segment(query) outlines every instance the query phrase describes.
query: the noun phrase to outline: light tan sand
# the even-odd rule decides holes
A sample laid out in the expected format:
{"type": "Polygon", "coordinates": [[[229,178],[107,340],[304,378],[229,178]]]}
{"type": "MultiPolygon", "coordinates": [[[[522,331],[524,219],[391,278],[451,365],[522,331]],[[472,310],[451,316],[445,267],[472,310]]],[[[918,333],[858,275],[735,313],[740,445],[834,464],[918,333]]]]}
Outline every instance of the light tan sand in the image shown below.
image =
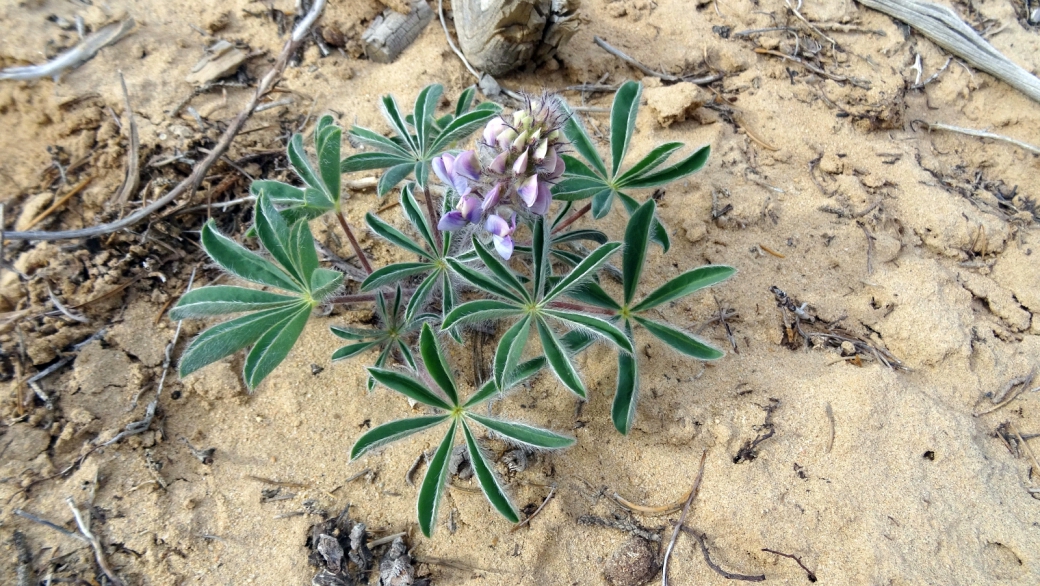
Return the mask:
{"type": "MultiPolygon", "coordinates": [[[[1040,199],[1040,159],[1005,144],[914,129],[915,119],[986,129],[1038,144],[1040,107],[993,78],[954,63],[924,90],[911,90],[915,54],[922,55],[925,80],[947,60],[929,41],[848,0],[807,1],[805,17],[884,31],[884,35],[828,31],[845,49],[829,69],[871,82],[870,90],[809,77],[800,66],[752,50],[794,48],[789,33],[724,39],[711,28],[751,29],[798,24],[780,0],[703,2],[624,0],[585,3],[585,24],[561,54],[562,68],[507,76],[504,85],[531,90],[642,76],[592,44],[594,34],[662,71],[691,74],[720,69],[738,125],[702,108],[663,128],[649,107],[639,117],[632,160],[666,139],[713,146],[706,169],[664,190],[659,212],[674,236],[670,254],[654,250],[645,290],[702,263],[727,263],[740,269],[730,282],[661,310],[661,316],[689,329],[717,315],[715,299],[740,315],[730,323],[738,350],[706,368],[637,333],[643,392],[633,434],[622,438],[608,421],[615,369],[611,350],[595,347],[580,358],[592,398],[578,415],[573,398],[547,374],[495,406],[495,411],[576,435],[576,448],[546,456],[507,480],[517,506],[539,505],[555,484],[555,497],[529,526],[513,532],[469,482],[448,491],[434,539],[421,538],[415,523],[415,489],[404,482],[407,469],[439,439],[425,433],[352,463],[347,450],[365,428],[410,413],[407,402],[384,389],[365,394],[363,361],[329,364],[336,341],[327,326],[366,318],[364,310],[311,320],[295,351],[250,397],[238,382],[239,359],[212,366],[185,381],[168,380],[154,430],[95,453],[73,475],[40,483],[19,495],[19,486],[67,467],[90,440],[104,440],[143,415],[175,325],[154,317],[182,288],[193,265],[167,264],[168,281],[152,276],[90,308],[88,325],[32,316],[0,331],[8,378],[24,350],[21,378],[104,325],[109,332],[42,387],[59,399],[55,413],[39,407],[20,420],[14,397],[26,387],[5,382],[0,449],[0,582],[13,585],[17,562],[13,531],[25,533],[38,572],[61,555],[75,576],[96,576],[92,555],[83,544],[11,514],[16,507],[72,527],[66,496],[83,503],[96,476],[95,526],[118,573],[131,584],[308,584],[313,573],[304,543],[315,515],[277,516],[304,510],[305,500],[335,514],[346,506],[379,535],[408,530],[415,558],[452,561],[419,565],[438,584],[602,585],[602,568],[627,533],[578,521],[587,514],[609,519],[621,511],[609,494],[653,507],[675,502],[688,492],[702,450],[708,450],[704,481],[686,524],[706,534],[713,561],[731,572],[766,575],[769,584],[805,584],[807,575],[792,560],[762,552],[763,547],[799,556],[824,585],[1040,584],[1040,504],[1030,493],[1040,485],[1025,449],[1012,452],[994,433],[1006,421],[1025,434],[1040,432],[1040,398],[1030,389],[994,413],[974,417],[1007,382],[1040,366],[1040,231],[1028,208],[1040,199]],[[837,348],[790,349],[771,285],[786,291],[811,313],[891,352],[912,370],[894,371],[864,357],[860,366],[843,360],[837,348]],[[262,482],[251,477],[298,483],[293,499],[261,504],[262,482]],[[755,460],[733,463],[740,448],[764,432],[768,406],[775,434],[758,445],[755,460]],[[182,437],[197,448],[216,448],[212,466],[193,458],[182,437]],[[733,210],[713,220],[713,197],[733,210]],[[1011,192],[1018,215],[994,195],[1011,192]]],[[[246,68],[258,77],[282,45],[266,7],[293,12],[290,0],[76,3],[42,0],[0,6],[0,65],[40,61],[52,42],[68,47],[75,36],[46,21],[53,14],[97,26],[126,13],[140,23],[134,34],[57,82],[0,83],[0,202],[6,202],[8,227],[36,197],[39,210],[54,199],[43,183],[49,145],[61,145],[72,160],[93,152],[94,182],[47,228],[84,226],[114,216],[105,208],[123,179],[125,143],[107,108],[122,112],[117,71],[124,71],[141,135],[143,161],[197,144],[199,130],[189,114],[168,115],[192,90],[183,79],[212,40],[199,34],[226,10],[230,23],[214,35],[265,52],[246,68]]],[[[339,54],[322,59],[314,45],[280,85],[296,104],[256,114],[230,156],[273,147],[309,113],[333,112],[341,121],[383,129],[376,98],[390,91],[407,104],[424,84],[441,82],[452,99],[471,81],[434,23],[395,64],[381,65],[339,54]]],[[[50,280],[72,304],[124,282],[140,266],[113,256],[96,268],[97,253],[61,243],[6,250],[19,269],[50,280]]],[[[973,24],[995,22],[993,44],[1029,70],[1040,70],[1040,31],[1022,27],[1020,3],[971,3],[973,24]]],[[[729,583],[705,564],[696,542],[683,534],[672,557],[672,585],[729,583]]],[[[372,1],[331,2],[322,23],[356,38],[382,6],[372,1]]],[[[247,89],[198,95],[190,104],[211,123],[230,120],[244,103],[247,89]]],[[[50,310],[39,279],[31,286],[31,304],[9,271],[2,276],[3,311],[50,310]]],[[[372,191],[353,194],[346,214],[355,225],[379,203],[372,191]]],[[[668,539],[675,516],[634,518],[668,539]]],[[[380,263],[398,258],[367,233],[360,239],[380,263]]],[[[458,378],[471,384],[470,350],[457,347],[458,378]]],[[[701,331],[705,338],[729,350],[725,329],[716,324],[701,331]]],[[[620,238],[624,217],[617,211],[599,227],[620,238]]],[[[592,113],[589,128],[605,132],[608,117],[592,113]]],[[[585,105],[609,108],[610,97],[600,94],[585,105]]],[[[667,89],[647,78],[647,95],[667,89]]],[[[182,342],[202,326],[186,322],[182,342]]],[[[246,194],[241,182],[224,199],[246,194]]]]}

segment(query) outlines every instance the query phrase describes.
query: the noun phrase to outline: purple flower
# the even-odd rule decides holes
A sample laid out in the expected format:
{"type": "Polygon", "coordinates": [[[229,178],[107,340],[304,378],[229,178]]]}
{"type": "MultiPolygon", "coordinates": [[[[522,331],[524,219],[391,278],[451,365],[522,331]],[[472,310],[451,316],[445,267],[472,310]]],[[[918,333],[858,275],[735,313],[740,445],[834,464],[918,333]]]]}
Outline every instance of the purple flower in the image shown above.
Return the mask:
{"type": "Polygon", "coordinates": [[[546,170],[551,173],[554,169],[559,159],[555,149],[551,147],[546,150],[543,157],[537,162],[540,169],[546,170]]]}
{"type": "Polygon", "coordinates": [[[469,181],[477,181],[480,177],[480,168],[474,151],[464,151],[456,157],[447,153],[433,159],[431,165],[435,173],[441,181],[452,188],[460,195],[467,193],[469,189],[469,181]]]}
{"type": "Polygon", "coordinates": [[[477,223],[480,219],[483,210],[481,200],[473,196],[465,195],[460,200],[456,210],[451,211],[444,215],[438,224],[439,229],[445,231],[453,231],[461,228],[471,223],[477,223]]]}
{"type": "Polygon", "coordinates": [[[497,252],[502,258],[507,260],[511,257],[514,246],[511,236],[516,227],[516,217],[514,213],[511,219],[511,223],[508,223],[502,218],[494,214],[489,216],[484,227],[492,234],[493,241],[497,252]]]}
{"type": "Polygon", "coordinates": [[[470,150],[460,153],[454,162],[453,170],[456,175],[464,177],[471,180],[476,181],[480,179],[480,166],[475,151],[470,150]]]}
{"type": "Polygon", "coordinates": [[[469,223],[460,210],[453,210],[442,216],[438,224],[438,229],[444,231],[454,231],[464,227],[469,223]]]}
{"type": "Polygon", "coordinates": [[[523,201],[529,208],[534,205],[538,197],[538,192],[539,184],[537,175],[532,175],[517,188],[517,193],[523,201]]]}
{"type": "Polygon", "coordinates": [[[486,211],[497,205],[503,190],[503,184],[499,182],[494,185],[494,187],[485,194],[482,206],[482,211],[486,211]]]}

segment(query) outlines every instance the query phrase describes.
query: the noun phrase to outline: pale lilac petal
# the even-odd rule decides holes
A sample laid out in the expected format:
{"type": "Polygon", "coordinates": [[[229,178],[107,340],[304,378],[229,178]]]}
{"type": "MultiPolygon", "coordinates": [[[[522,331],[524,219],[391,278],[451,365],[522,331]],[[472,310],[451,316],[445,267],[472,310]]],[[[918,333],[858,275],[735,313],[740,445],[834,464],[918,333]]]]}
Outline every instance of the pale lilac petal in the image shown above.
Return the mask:
{"type": "Polygon", "coordinates": [[[539,163],[539,168],[548,172],[548,173],[552,173],[556,166],[559,159],[555,149],[551,147],[547,149],[544,157],[539,163]]]}
{"type": "Polygon", "coordinates": [[[537,175],[532,175],[517,188],[517,192],[526,205],[530,208],[535,202],[538,195],[538,186],[539,184],[537,175]]]}
{"type": "Polygon", "coordinates": [[[531,212],[538,215],[543,215],[547,212],[552,201],[552,198],[548,184],[541,182],[538,186],[537,197],[534,203],[530,207],[531,212]]]}
{"type": "Polygon", "coordinates": [[[452,168],[455,174],[474,181],[480,180],[480,166],[475,151],[469,150],[460,153],[455,160],[452,168]]]}
{"type": "Polygon", "coordinates": [[[494,234],[493,240],[496,250],[501,257],[506,260],[509,260],[513,252],[514,245],[511,236],[501,237],[494,234]]]}
{"type": "Polygon", "coordinates": [[[454,186],[453,175],[451,170],[454,163],[454,157],[446,152],[443,156],[433,158],[431,165],[436,175],[445,185],[454,186]]]}
{"type": "Polygon", "coordinates": [[[551,171],[546,179],[553,180],[557,179],[563,175],[566,169],[566,165],[564,159],[561,157],[557,157],[555,168],[551,171]]]}
{"type": "Polygon", "coordinates": [[[438,229],[445,231],[453,231],[464,227],[469,223],[460,211],[456,210],[453,210],[442,216],[438,224],[438,229]]]}
{"type": "Polygon", "coordinates": [[[518,176],[522,175],[526,172],[528,164],[528,152],[526,149],[517,159],[514,163],[512,170],[514,174],[518,176]]]}
{"type": "Polygon", "coordinates": [[[503,184],[499,182],[494,185],[494,186],[484,197],[482,208],[483,211],[487,211],[497,205],[503,190],[503,184]]]}
{"type": "Polygon", "coordinates": [[[511,232],[509,225],[504,219],[497,215],[493,214],[486,219],[485,226],[487,231],[496,236],[501,237],[508,236],[511,232]]]}
{"type": "Polygon", "coordinates": [[[466,196],[461,199],[459,206],[459,210],[463,216],[468,222],[473,223],[478,222],[482,213],[482,202],[478,197],[466,196]]]}
{"type": "Polygon", "coordinates": [[[505,174],[509,151],[503,151],[493,160],[489,167],[489,170],[500,175],[505,174]]]}

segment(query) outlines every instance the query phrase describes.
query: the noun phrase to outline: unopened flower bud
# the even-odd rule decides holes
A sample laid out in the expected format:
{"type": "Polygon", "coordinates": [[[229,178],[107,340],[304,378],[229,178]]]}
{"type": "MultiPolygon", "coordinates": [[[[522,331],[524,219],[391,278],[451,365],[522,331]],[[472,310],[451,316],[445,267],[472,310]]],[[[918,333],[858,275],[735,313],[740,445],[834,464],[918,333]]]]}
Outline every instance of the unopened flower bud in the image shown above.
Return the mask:
{"type": "Polygon", "coordinates": [[[522,132],[515,138],[510,146],[510,150],[514,152],[518,152],[521,150],[525,149],[527,143],[529,138],[529,133],[526,131],[522,132]]]}
{"type": "Polygon", "coordinates": [[[499,134],[508,127],[505,121],[500,117],[496,117],[487,124],[483,133],[483,141],[489,145],[495,145],[499,134]]]}
{"type": "Polygon", "coordinates": [[[527,171],[528,163],[528,151],[524,150],[514,163],[512,170],[515,176],[523,175],[527,171]]]}
{"type": "Polygon", "coordinates": [[[508,151],[504,151],[496,156],[489,166],[490,171],[497,174],[505,174],[509,153],[508,151]]]}
{"type": "Polygon", "coordinates": [[[498,134],[497,141],[497,145],[500,150],[506,151],[510,149],[511,144],[516,137],[517,139],[517,132],[511,128],[506,128],[498,134]]]}
{"type": "Polygon", "coordinates": [[[536,163],[542,163],[545,158],[547,154],[548,148],[548,143],[547,139],[542,139],[537,145],[535,149],[533,158],[536,163]]]}

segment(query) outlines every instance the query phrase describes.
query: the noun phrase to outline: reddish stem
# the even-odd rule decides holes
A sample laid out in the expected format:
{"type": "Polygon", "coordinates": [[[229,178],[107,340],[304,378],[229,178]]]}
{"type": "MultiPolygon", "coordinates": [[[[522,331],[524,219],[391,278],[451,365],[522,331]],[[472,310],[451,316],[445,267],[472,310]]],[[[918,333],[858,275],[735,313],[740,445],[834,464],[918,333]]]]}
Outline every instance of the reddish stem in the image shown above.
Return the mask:
{"type": "Polygon", "coordinates": [[[357,257],[365,270],[368,274],[372,274],[373,270],[366,256],[362,250],[344,216],[341,211],[337,210],[336,216],[343,230],[346,234],[352,246],[357,257]]]}
{"type": "Polygon", "coordinates": [[[559,232],[571,224],[591,210],[591,203],[587,204],[569,217],[552,229],[551,235],[559,232]]]}
{"type": "Polygon", "coordinates": [[[440,250],[441,244],[441,240],[438,227],[439,217],[435,210],[433,203],[433,199],[427,186],[423,186],[423,192],[429,218],[434,239],[434,244],[437,252],[443,252],[440,250]]]}

